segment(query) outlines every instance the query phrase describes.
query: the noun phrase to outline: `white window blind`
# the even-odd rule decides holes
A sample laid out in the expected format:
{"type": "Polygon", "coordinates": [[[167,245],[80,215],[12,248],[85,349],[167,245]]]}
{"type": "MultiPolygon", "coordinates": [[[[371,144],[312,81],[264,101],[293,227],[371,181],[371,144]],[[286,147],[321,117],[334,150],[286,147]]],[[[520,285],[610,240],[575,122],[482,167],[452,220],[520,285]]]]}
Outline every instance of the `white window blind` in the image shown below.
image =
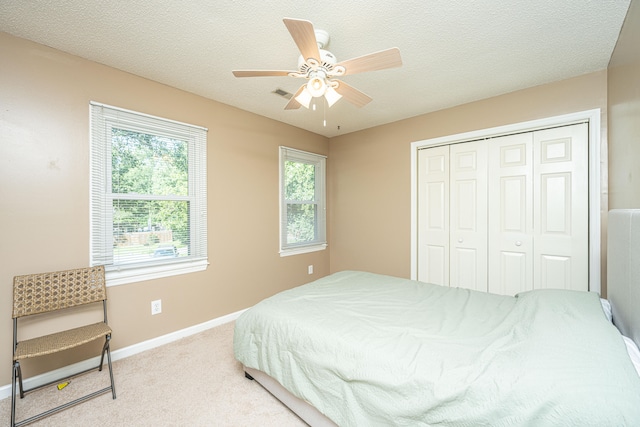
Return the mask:
{"type": "Polygon", "coordinates": [[[316,154],[285,147],[280,147],[280,252],[282,256],[319,250],[326,248],[326,157],[316,154]]]}
{"type": "Polygon", "coordinates": [[[206,128],[204,128],[92,102],[90,106],[91,116],[91,204],[91,232],[90,257],[92,265],[102,264],[106,266],[108,284],[112,285],[202,270],[207,266],[206,128]]]}

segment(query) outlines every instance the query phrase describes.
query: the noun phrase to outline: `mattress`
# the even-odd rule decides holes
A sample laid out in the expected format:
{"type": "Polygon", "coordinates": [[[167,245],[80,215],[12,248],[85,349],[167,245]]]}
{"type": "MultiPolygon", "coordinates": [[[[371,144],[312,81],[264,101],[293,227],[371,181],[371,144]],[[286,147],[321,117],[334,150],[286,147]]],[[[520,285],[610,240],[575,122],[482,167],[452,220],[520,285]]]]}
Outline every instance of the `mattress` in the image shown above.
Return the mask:
{"type": "Polygon", "coordinates": [[[246,366],[264,372],[295,396],[309,403],[339,426],[423,426],[602,425],[640,425],[640,381],[627,354],[621,335],[604,315],[598,295],[585,292],[550,290],[525,292],[513,297],[445,287],[370,273],[346,271],[278,294],[259,303],[237,319],[234,340],[235,357],[246,366]]]}

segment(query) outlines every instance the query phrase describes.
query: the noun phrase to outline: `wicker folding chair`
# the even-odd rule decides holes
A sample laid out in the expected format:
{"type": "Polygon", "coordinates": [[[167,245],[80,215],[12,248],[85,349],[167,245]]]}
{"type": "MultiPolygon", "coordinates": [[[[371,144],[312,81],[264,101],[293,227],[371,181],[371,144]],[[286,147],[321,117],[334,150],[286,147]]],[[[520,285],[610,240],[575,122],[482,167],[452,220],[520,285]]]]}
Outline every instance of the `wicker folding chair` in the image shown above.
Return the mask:
{"type": "Polygon", "coordinates": [[[110,391],[114,400],[116,397],[109,345],[112,331],[107,322],[106,292],[104,266],[94,267],[31,275],[15,276],[13,283],[13,354],[12,387],[11,427],[17,427],[30,423],[110,391]],[[20,398],[29,392],[93,370],[102,370],[105,354],[106,352],[110,378],[109,386],[16,423],[16,388],[19,384],[20,398]],[[23,379],[20,361],[26,359],[50,354],[74,348],[101,338],[105,339],[99,365],[26,390],[23,386],[23,379]],[[18,341],[18,330],[19,318],[57,311],[81,305],[102,302],[104,321],[21,341],[18,341]]]}

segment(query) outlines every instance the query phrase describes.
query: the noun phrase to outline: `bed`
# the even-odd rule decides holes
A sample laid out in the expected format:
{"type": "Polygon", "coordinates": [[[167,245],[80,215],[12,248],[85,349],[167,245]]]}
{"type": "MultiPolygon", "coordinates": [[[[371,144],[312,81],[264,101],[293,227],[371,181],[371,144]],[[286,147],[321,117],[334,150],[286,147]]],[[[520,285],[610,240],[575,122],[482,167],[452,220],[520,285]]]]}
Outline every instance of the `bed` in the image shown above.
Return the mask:
{"type": "Polygon", "coordinates": [[[244,366],[247,377],[256,380],[312,426],[401,426],[628,425],[640,425],[640,376],[633,361],[640,336],[639,300],[640,296],[640,213],[636,211],[611,211],[609,218],[609,301],[602,301],[597,294],[564,290],[543,290],[524,292],[513,297],[440,286],[367,272],[343,271],[270,297],[243,313],[235,322],[234,355],[244,366]]]}

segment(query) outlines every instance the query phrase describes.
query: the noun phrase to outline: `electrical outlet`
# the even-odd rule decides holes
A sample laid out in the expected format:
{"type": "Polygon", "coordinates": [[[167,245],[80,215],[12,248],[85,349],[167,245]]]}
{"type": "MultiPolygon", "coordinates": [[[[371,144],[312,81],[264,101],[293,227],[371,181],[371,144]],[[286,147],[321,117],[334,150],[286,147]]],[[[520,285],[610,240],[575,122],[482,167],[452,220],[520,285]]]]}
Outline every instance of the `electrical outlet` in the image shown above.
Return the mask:
{"type": "Polygon", "coordinates": [[[162,301],[160,300],[155,300],[151,302],[151,314],[153,315],[160,314],[162,311],[162,301]]]}
{"type": "Polygon", "coordinates": [[[313,274],[313,265],[309,265],[308,268],[308,273],[309,275],[313,274]]]}

